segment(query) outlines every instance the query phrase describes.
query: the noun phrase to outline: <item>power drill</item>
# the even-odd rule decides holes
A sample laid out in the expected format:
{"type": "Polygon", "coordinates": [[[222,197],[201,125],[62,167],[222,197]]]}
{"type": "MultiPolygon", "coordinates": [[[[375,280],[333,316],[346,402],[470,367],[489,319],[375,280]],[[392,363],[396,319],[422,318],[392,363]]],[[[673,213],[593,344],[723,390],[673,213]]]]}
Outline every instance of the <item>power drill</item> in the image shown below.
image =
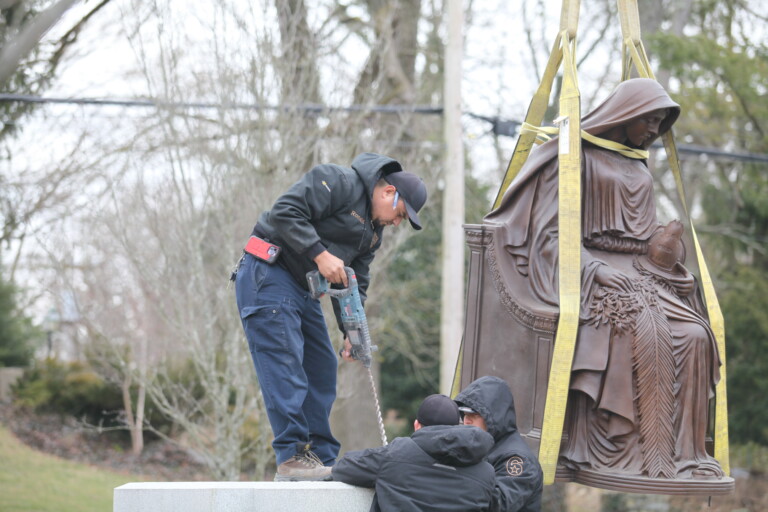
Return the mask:
{"type": "Polygon", "coordinates": [[[348,287],[343,289],[335,289],[330,287],[327,281],[318,270],[309,271],[306,275],[311,297],[316,300],[326,294],[334,298],[339,302],[342,324],[352,346],[352,358],[361,361],[366,368],[370,369],[372,359],[371,352],[377,350],[377,346],[372,344],[367,321],[358,290],[358,284],[354,270],[349,267],[344,267],[348,280],[348,287]]]}

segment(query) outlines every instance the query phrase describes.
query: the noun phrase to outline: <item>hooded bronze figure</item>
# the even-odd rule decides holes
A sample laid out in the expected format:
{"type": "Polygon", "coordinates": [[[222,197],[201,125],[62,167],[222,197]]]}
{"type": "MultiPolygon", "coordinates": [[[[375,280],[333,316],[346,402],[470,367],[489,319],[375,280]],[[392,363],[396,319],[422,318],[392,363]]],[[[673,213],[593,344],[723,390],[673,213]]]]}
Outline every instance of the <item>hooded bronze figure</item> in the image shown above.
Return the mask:
{"type": "MultiPolygon", "coordinates": [[[[556,477],[605,487],[642,492],[670,492],[670,483],[693,482],[682,494],[728,492],[734,485],[706,449],[709,407],[719,375],[720,357],[693,275],[684,266],[685,252],[680,221],[662,225],[657,218],[652,176],[643,158],[633,158],[582,140],[581,296],[579,329],[571,371],[567,412],[556,477]],[[730,489],[712,488],[712,482],[724,480],[730,489]]],[[[499,207],[487,215],[482,226],[467,226],[467,237],[472,252],[461,386],[481,375],[496,375],[508,379],[514,388],[528,390],[518,395],[519,428],[534,447],[539,441],[547,379],[558,315],[558,141],[554,139],[535,150],[507,190],[499,207]]],[[[604,102],[582,119],[582,129],[592,135],[642,150],[671,128],[681,109],[654,79],[633,79],[622,82],[604,102]]]]}

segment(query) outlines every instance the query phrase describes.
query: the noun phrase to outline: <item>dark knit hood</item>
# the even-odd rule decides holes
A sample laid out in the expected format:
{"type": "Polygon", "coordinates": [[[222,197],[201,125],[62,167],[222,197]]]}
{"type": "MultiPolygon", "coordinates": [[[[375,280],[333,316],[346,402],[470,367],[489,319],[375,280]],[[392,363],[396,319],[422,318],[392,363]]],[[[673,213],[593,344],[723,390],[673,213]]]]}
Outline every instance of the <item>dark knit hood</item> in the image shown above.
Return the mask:
{"type": "Polygon", "coordinates": [[[485,421],[488,431],[497,441],[503,436],[517,430],[513,395],[507,382],[497,377],[485,376],[474,381],[456,396],[455,400],[459,406],[466,406],[477,412],[485,421]]]}

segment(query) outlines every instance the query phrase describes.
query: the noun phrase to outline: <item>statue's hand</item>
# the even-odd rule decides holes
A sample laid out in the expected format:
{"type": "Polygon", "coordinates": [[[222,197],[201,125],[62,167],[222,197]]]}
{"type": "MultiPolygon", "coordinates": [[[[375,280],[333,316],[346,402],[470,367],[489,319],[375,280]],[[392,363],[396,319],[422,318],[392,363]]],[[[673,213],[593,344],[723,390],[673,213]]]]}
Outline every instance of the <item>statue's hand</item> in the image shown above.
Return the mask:
{"type": "Polygon", "coordinates": [[[595,276],[595,281],[602,286],[614,288],[627,293],[634,291],[634,286],[631,279],[627,275],[622,272],[612,268],[607,265],[600,265],[596,271],[595,276]]]}
{"type": "Polygon", "coordinates": [[[686,270],[685,274],[675,279],[670,281],[676,292],[680,297],[686,297],[692,293],[694,288],[695,281],[693,275],[686,270]]]}

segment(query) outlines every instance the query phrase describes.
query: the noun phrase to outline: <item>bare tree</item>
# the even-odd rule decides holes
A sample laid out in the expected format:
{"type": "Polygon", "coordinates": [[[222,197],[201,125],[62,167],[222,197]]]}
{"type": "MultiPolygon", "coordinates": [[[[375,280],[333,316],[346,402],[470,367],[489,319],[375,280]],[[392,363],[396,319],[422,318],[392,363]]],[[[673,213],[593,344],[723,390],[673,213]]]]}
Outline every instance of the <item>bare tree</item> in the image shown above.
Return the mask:
{"type": "Polygon", "coordinates": [[[0,52],[0,84],[6,83],[17,71],[22,62],[38,45],[44,35],[77,0],[59,0],[35,14],[28,4],[32,3],[19,0],[3,0],[0,4],[0,8],[8,14],[3,17],[11,22],[3,26],[4,44],[0,52]],[[30,14],[33,15],[31,22],[26,20],[30,14]]]}
{"type": "MultiPolygon", "coordinates": [[[[48,31],[56,25],[65,13],[78,2],[74,0],[43,1],[31,0],[1,0],[0,9],[0,92],[20,95],[41,93],[48,87],[58,72],[60,64],[89,22],[110,0],[95,2],[72,19],[54,37],[49,37],[48,31]]],[[[19,124],[35,106],[29,103],[11,100],[0,102],[0,163],[9,165],[7,169],[0,166],[0,216],[2,220],[0,243],[8,248],[15,241],[15,254],[9,258],[9,279],[13,281],[23,243],[33,230],[31,221],[34,216],[44,215],[57,206],[74,190],[80,190],[83,182],[91,180],[88,164],[81,167],[69,164],[51,166],[42,172],[37,168],[20,169],[9,146],[13,137],[17,134],[19,124]]]]}
{"type": "MultiPolygon", "coordinates": [[[[89,206],[97,215],[82,211],[58,220],[56,226],[77,237],[77,250],[56,252],[67,257],[58,268],[76,294],[91,341],[90,351],[108,376],[124,389],[124,419],[132,430],[135,450],[141,450],[141,428],[152,428],[142,421],[144,394],[184,432],[177,440],[203,458],[216,478],[237,479],[242,468],[254,463],[257,476],[263,476],[270,463],[270,431],[231,292],[226,289],[227,278],[259,213],[311,166],[324,160],[348,163],[355,152],[403,150],[399,156],[408,166],[423,158],[417,145],[401,145],[407,128],[413,130],[412,116],[323,108],[326,98],[343,97],[335,88],[345,86],[344,80],[318,85],[319,77],[331,70],[329,62],[338,58],[337,49],[353,36],[346,23],[332,17],[319,26],[310,24],[307,10],[301,2],[288,3],[288,11],[258,3],[218,2],[196,16],[175,11],[172,3],[159,1],[135,2],[125,7],[123,23],[141,70],[148,96],[166,105],[150,116],[123,116],[110,127],[109,142],[96,152],[106,164],[103,192],[90,198],[89,206]],[[217,109],[175,107],[177,103],[201,99],[223,106],[217,109]],[[205,26],[207,37],[200,39],[198,27],[205,26]]],[[[340,397],[351,389],[367,408],[373,403],[364,387],[347,385],[341,378],[340,397]]],[[[375,419],[371,412],[366,446],[376,443],[375,419]]],[[[354,62],[341,72],[356,77],[354,62]]],[[[315,7],[333,13],[333,5],[315,7]]]]}

